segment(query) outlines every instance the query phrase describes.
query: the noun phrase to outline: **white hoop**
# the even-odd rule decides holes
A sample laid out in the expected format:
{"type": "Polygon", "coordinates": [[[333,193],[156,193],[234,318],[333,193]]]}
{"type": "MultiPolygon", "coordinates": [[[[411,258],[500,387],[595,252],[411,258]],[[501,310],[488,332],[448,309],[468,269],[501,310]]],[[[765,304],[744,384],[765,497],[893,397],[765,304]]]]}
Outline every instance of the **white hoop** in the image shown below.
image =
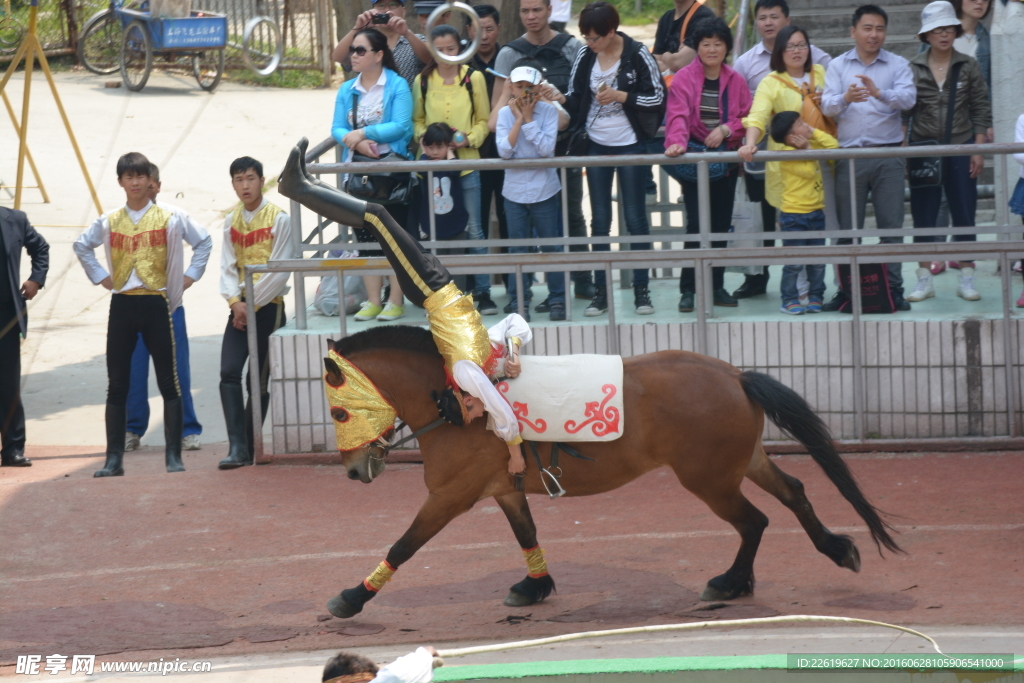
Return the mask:
{"type": "Polygon", "coordinates": [[[447,2],[435,8],[428,17],[424,30],[428,50],[437,62],[458,66],[468,62],[476,53],[480,43],[481,33],[479,18],[474,9],[465,3],[456,1],[457,2],[447,2]],[[436,49],[430,37],[434,24],[442,15],[451,10],[458,10],[465,14],[469,17],[474,30],[474,39],[467,49],[462,53],[453,57],[442,54],[436,49]]]}
{"type": "Polygon", "coordinates": [[[260,76],[267,76],[275,72],[283,59],[284,47],[278,25],[270,17],[264,16],[250,18],[244,29],[242,43],[243,58],[247,67],[260,76]],[[250,43],[256,27],[264,23],[269,25],[275,41],[275,49],[270,61],[264,68],[260,69],[255,66],[250,55],[250,43]]]}

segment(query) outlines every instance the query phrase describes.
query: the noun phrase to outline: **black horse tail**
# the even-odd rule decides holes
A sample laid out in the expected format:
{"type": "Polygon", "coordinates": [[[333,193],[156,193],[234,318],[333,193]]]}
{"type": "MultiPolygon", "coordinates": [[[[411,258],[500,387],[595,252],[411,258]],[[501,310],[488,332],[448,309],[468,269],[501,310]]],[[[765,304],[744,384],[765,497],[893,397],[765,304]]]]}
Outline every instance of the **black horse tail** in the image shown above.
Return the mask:
{"type": "Polygon", "coordinates": [[[815,461],[867,525],[881,555],[882,546],[893,552],[903,552],[888,532],[894,531],[892,526],[882,520],[878,510],[869,503],[859,488],[845,461],[839,456],[828,428],[821,419],[798,393],[767,374],[746,370],[740,377],[740,383],[749,399],[761,406],[768,418],[784,432],[799,441],[807,450],[815,461]]]}

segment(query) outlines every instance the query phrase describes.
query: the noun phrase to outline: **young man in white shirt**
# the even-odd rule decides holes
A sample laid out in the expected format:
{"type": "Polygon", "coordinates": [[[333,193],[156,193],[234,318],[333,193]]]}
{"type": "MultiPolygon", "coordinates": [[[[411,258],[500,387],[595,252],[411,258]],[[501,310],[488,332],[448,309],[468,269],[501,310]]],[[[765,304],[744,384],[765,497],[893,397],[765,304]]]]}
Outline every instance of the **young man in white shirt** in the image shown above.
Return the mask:
{"type": "Polygon", "coordinates": [[[182,293],[203,275],[213,242],[208,235],[173,211],[156,205],[149,198],[151,164],[141,153],[133,152],[121,156],[117,163],[118,182],[126,193],[126,205],[97,219],[74,243],[73,248],[90,280],[112,291],[106,347],[108,383],[105,417],[107,448],[105,465],[93,477],[123,476],[126,424],[126,405],[130,381],[131,358],[140,333],[152,357],[160,391],[164,401],[165,467],[168,472],[180,472],[185,470],[181,459],[183,408],[175,361],[172,312],[181,306],[182,293]],[[193,247],[193,255],[188,270],[183,270],[183,240],[193,247]],[[102,267],[93,252],[102,245],[105,249],[108,268],[102,267]]]}
{"type": "Polygon", "coordinates": [[[247,319],[244,285],[245,266],[266,264],[268,260],[292,258],[293,252],[290,237],[290,217],[279,207],[267,201],[263,195],[264,178],[262,163],[250,157],[240,157],[229,166],[232,185],[240,203],[224,221],[220,290],[231,308],[222,343],[220,392],[229,440],[229,455],[218,463],[219,469],[232,469],[253,463],[254,452],[250,394],[248,404],[243,406],[242,372],[249,354],[247,324],[256,324],[258,349],[258,370],[260,379],[262,415],[265,420],[269,403],[267,355],[270,335],[285,322],[284,297],[290,273],[265,273],[255,275],[253,288],[255,321],[247,319]]]}

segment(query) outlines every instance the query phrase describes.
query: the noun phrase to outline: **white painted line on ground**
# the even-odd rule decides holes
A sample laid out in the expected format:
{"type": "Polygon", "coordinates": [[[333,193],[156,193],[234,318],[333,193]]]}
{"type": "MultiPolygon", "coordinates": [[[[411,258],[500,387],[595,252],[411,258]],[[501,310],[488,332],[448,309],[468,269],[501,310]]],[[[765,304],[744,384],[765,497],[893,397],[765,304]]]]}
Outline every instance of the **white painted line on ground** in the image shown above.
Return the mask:
{"type": "MultiPolygon", "coordinates": [[[[384,548],[301,554],[271,557],[244,558],[218,561],[167,563],[132,567],[113,567],[77,572],[64,572],[32,576],[0,579],[0,586],[12,585],[26,582],[61,581],[84,578],[152,572],[217,569],[233,566],[262,566],[282,563],[327,560],[360,557],[384,557],[390,548],[384,548]]],[[[643,540],[667,540],[723,536],[728,537],[737,535],[733,530],[699,530],[693,531],[636,533],[589,537],[581,536],[566,538],[545,539],[542,545],[581,544],[643,540]]],[[[1012,524],[936,525],[896,526],[897,531],[904,534],[919,532],[998,532],[1024,529],[1024,523],[1012,524]]],[[[483,549],[510,546],[508,542],[483,542],[421,548],[420,553],[433,553],[483,549]]],[[[804,533],[801,528],[767,530],[765,535],[797,534],[804,533]]],[[[835,527],[832,532],[852,533],[865,531],[862,527],[835,527]]]]}

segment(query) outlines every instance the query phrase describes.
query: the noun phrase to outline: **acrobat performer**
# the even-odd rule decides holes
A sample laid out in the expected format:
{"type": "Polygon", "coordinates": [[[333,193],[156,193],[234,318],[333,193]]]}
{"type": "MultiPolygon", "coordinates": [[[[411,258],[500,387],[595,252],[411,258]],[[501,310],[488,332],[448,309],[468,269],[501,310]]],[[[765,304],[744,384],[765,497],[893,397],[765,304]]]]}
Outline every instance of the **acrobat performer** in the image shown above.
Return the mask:
{"type": "Polygon", "coordinates": [[[277,187],[281,194],[340,224],[362,227],[374,235],[395,272],[404,293],[412,302],[425,308],[433,337],[443,358],[450,385],[458,402],[462,423],[467,424],[485,412],[489,414],[488,427],[507,444],[510,456],[509,473],[518,474],[525,470],[518,421],[509,404],[494,387],[491,378],[496,375],[508,344],[509,357],[504,363],[504,375],[511,378],[519,375],[518,349],[533,338],[529,326],[519,314],[512,314],[490,329],[485,327],[470,295],[460,291],[445,267],[391,217],[384,207],[357,199],[312,177],[306,172],[304,159],[307,142],[304,138],[292,151],[277,187]]]}

